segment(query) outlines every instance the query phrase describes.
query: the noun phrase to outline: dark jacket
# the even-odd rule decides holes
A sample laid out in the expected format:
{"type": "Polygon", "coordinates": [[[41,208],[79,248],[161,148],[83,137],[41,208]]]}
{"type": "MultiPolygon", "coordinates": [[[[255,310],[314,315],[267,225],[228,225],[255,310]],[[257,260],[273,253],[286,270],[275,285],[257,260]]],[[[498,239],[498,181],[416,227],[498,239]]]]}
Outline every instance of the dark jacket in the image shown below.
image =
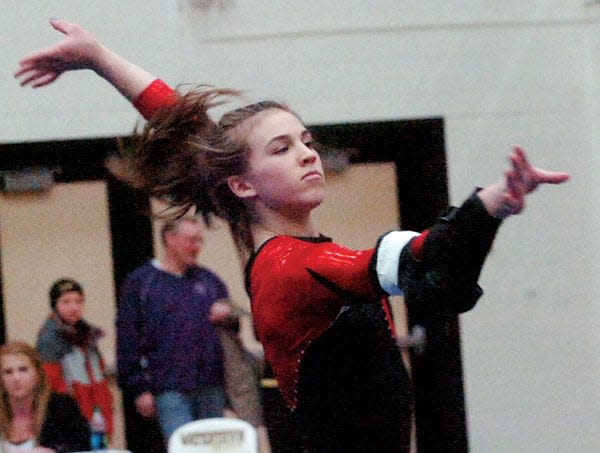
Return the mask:
{"type": "Polygon", "coordinates": [[[40,435],[39,442],[40,446],[53,449],[58,453],[66,453],[90,450],[90,433],[88,423],[81,413],[75,400],[67,395],[52,393],[49,400],[46,415],[40,435]]]}

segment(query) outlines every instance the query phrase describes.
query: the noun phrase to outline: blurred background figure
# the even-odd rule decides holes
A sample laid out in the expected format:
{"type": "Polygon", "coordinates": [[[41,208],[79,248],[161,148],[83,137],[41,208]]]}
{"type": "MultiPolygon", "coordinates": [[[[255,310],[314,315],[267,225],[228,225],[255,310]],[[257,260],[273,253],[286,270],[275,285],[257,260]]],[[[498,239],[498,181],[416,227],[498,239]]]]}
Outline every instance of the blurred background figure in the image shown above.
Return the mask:
{"type": "Polygon", "coordinates": [[[106,373],[105,364],[97,345],[98,341],[104,334],[102,330],[86,321],[83,316],[85,298],[82,286],[74,279],[62,278],[53,283],[49,292],[51,311],[39,333],[36,348],[43,361],[43,366],[48,376],[52,392],[69,394],[76,400],[82,413],[90,423],[95,409],[100,412],[105,422],[106,435],[109,439],[113,431],[113,399],[106,373]]]}
{"type": "MultiPolygon", "coordinates": [[[[130,274],[123,287],[117,315],[117,358],[119,383],[123,391],[125,404],[131,398],[136,412],[147,420],[157,417],[165,440],[180,426],[193,420],[223,416],[225,409],[231,405],[238,415],[256,426],[261,423],[258,388],[241,381],[243,388],[232,397],[227,391],[226,358],[235,355],[236,338],[239,327],[239,314],[234,311],[229,301],[228,289],[218,276],[197,262],[204,240],[202,224],[192,216],[165,221],[161,229],[161,238],[164,249],[163,255],[144,264],[130,274]],[[221,341],[226,341],[226,352],[221,341]]],[[[138,451],[131,445],[128,426],[128,449],[138,451]]],[[[126,420],[130,414],[125,406],[126,420]]]]}
{"type": "Polygon", "coordinates": [[[0,433],[2,440],[1,449],[3,453],[21,452],[38,453],[62,453],[89,450],[89,427],[75,400],[67,395],[52,393],[47,375],[44,371],[41,359],[34,349],[26,343],[10,342],[0,346],[0,433]]]}

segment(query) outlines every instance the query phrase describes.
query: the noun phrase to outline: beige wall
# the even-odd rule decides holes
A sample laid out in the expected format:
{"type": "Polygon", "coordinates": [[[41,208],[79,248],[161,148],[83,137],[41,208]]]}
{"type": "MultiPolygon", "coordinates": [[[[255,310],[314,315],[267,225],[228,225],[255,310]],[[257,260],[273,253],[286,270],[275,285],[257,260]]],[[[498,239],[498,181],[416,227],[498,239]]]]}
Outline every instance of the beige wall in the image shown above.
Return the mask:
{"type": "Polygon", "coordinates": [[[0,196],[0,241],[2,264],[2,286],[8,339],[35,342],[37,332],[50,311],[48,290],[54,280],[65,276],[74,278],[83,285],[86,295],[85,318],[105,329],[106,337],[99,343],[109,365],[114,362],[114,291],[106,184],[99,181],[82,183],[58,184],[47,193],[22,195],[5,194],[0,196]]]}

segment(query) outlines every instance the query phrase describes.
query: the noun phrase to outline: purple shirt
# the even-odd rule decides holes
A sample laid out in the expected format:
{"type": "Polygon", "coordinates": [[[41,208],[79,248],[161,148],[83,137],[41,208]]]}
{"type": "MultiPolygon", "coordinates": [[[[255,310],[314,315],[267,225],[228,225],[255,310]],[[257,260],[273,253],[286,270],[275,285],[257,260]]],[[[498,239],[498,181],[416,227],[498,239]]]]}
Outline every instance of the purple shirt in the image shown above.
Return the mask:
{"type": "Polygon", "coordinates": [[[117,360],[119,385],[136,395],[146,391],[159,392],[167,390],[194,391],[206,385],[223,385],[223,357],[217,330],[208,319],[209,308],[216,300],[229,298],[227,288],[217,276],[207,269],[199,266],[191,268],[182,276],[171,274],[156,267],[151,261],[133,271],[127,279],[123,287],[116,320],[117,336],[117,360]]]}

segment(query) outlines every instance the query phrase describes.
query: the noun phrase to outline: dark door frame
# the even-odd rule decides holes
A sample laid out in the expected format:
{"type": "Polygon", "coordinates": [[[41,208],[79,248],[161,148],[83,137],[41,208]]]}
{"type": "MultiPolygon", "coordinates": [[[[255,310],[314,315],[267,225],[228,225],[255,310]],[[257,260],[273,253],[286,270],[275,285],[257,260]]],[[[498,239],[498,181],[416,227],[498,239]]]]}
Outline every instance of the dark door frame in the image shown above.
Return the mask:
{"type": "MultiPolygon", "coordinates": [[[[432,224],[448,204],[448,191],[443,118],[431,118],[403,121],[389,121],[311,126],[317,139],[334,148],[352,148],[356,151],[351,158],[351,163],[368,162],[394,162],[396,166],[400,218],[399,223],[403,229],[420,231],[432,224]]],[[[148,199],[123,185],[110,176],[103,166],[104,159],[117,148],[117,138],[9,144],[0,145],[1,171],[40,167],[55,169],[56,182],[69,182],[89,180],[107,180],[115,287],[117,291],[129,272],[153,255],[152,225],[147,213],[149,209],[148,199]]],[[[457,317],[427,320],[428,346],[421,355],[412,354],[412,370],[414,383],[417,444],[418,453],[439,452],[468,452],[468,442],[464,396],[459,322],[457,317]]],[[[0,341],[4,341],[5,330],[3,301],[0,291],[0,341]]],[[[422,324],[424,320],[418,319],[409,311],[409,325],[422,324]]]]}

